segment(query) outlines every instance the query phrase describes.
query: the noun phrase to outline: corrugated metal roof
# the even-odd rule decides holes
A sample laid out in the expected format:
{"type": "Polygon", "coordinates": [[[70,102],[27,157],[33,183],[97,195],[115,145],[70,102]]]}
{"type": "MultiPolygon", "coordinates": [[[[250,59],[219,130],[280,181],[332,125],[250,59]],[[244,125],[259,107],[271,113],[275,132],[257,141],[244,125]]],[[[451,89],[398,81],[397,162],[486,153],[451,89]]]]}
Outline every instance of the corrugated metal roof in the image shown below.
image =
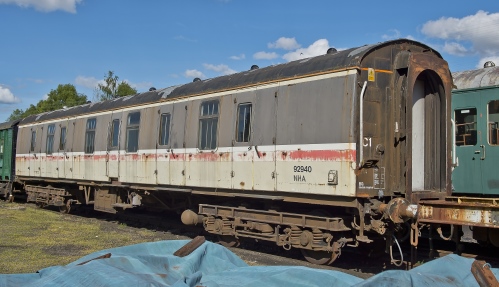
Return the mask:
{"type": "MultiPolygon", "coordinates": [[[[171,87],[160,90],[150,91],[132,96],[107,101],[88,104],[66,109],[49,112],[23,119],[20,125],[60,118],[85,114],[96,113],[100,111],[118,109],[130,106],[147,104],[163,100],[235,89],[256,85],[260,83],[271,82],[287,79],[299,78],[307,75],[324,73],[330,71],[352,68],[360,65],[364,57],[371,52],[384,46],[401,44],[406,43],[417,45],[425,49],[432,50],[431,48],[421,43],[415,41],[404,39],[398,39],[381,43],[348,49],[334,53],[322,55],[263,68],[245,71],[233,74],[171,87]]],[[[438,52],[433,51],[437,56],[442,57],[438,52]]]]}
{"type": "Polygon", "coordinates": [[[473,70],[463,71],[452,73],[453,81],[455,86],[454,90],[459,90],[476,88],[480,88],[494,86],[499,86],[499,67],[489,67],[485,68],[473,70]]]}

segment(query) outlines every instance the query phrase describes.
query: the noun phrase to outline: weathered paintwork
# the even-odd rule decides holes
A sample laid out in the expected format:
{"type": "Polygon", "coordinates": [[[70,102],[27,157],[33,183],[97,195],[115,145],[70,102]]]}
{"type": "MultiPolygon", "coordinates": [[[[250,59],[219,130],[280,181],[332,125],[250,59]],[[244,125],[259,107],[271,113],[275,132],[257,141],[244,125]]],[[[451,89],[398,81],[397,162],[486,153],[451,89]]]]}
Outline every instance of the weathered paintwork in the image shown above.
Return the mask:
{"type": "Polygon", "coordinates": [[[438,53],[422,43],[401,39],[329,53],[319,56],[144,93],[133,96],[56,111],[26,118],[20,124],[19,150],[16,158],[18,179],[24,183],[39,181],[63,187],[78,195],[78,202],[93,202],[95,209],[108,212],[139,206],[186,210],[190,206],[210,207],[210,211],[202,213],[207,231],[225,236],[232,235],[275,241],[282,246],[307,249],[305,257],[311,260],[317,259],[313,252],[325,252],[327,257],[314,262],[330,263],[337,258],[345,244],[370,243],[368,231],[384,235],[392,218],[402,221],[407,219],[407,209],[398,206],[409,206],[423,196],[441,198],[450,193],[450,100],[451,78],[447,64],[438,53]],[[59,142],[62,126],[67,128],[66,147],[54,149],[53,155],[46,155],[49,125],[56,125],[55,142],[59,142]],[[163,114],[169,115],[168,142],[160,142],[160,134],[167,128],[160,123],[163,114]],[[242,104],[252,109],[241,117],[238,112],[242,104]],[[87,130],[89,119],[95,119],[95,129],[87,130]],[[383,215],[382,206],[391,206],[388,217],[383,215]],[[33,130],[36,134],[33,151],[30,140],[33,130]],[[90,141],[96,149],[90,153],[86,146],[90,141]],[[119,122],[119,128],[114,129],[114,121],[119,122]]]}
{"type": "Polygon", "coordinates": [[[452,108],[454,112],[453,117],[457,122],[455,139],[456,143],[456,165],[452,173],[454,194],[479,194],[491,196],[497,196],[499,192],[499,174],[496,167],[499,160],[499,146],[497,140],[497,123],[499,119],[495,110],[493,115],[490,105],[499,103],[499,66],[473,70],[453,73],[455,88],[453,92],[452,108]],[[469,132],[460,133],[459,129],[461,125],[455,113],[468,110],[475,110],[477,117],[465,127],[469,132]],[[470,143],[460,142],[465,137],[476,137],[474,142],[470,143]]]}
{"type": "Polygon", "coordinates": [[[15,141],[17,132],[17,125],[19,121],[13,121],[9,122],[0,124],[0,181],[12,181],[14,177],[13,168],[15,160],[15,153],[16,145],[15,141]]]}

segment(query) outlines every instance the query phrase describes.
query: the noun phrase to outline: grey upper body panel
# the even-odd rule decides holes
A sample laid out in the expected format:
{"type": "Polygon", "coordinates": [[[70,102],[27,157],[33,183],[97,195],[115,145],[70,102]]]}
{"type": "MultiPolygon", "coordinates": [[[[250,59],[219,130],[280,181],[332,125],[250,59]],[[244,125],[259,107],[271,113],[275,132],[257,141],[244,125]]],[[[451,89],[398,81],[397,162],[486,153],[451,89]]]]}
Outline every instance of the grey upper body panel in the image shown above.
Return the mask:
{"type": "MultiPolygon", "coordinates": [[[[244,87],[255,86],[259,84],[304,77],[311,75],[325,73],[340,70],[344,70],[361,66],[363,58],[368,54],[376,50],[386,46],[404,43],[408,43],[420,46],[431,51],[431,48],[421,43],[415,41],[404,39],[396,40],[353,48],[340,51],[263,68],[240,72],[230,75],[169,87],[164,89],[140,93],[132,96],[122,97],[107,101],[92,103],[30,116],[22,120],[20,126],[24,125],[56,119],[94,113],[109,110],[114,110],[132,106],[138,106],[173,99],[236,89],[244,87]]],[[[439,52],[433,51],[440,57],[439,52]]]]}

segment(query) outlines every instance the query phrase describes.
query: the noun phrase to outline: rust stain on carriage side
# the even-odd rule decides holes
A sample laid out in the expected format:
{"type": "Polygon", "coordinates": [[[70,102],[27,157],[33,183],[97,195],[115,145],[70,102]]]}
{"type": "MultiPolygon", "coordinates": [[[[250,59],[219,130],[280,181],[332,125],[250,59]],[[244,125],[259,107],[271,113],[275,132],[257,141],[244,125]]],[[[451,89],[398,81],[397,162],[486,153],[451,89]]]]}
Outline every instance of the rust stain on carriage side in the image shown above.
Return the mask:
{"type": "Polygon", "coordinates": [[[298,150],[296,151],[289,151],[280,153],[283,160],[289,159],[287,160],[313,160],[334,161],[356,161],[356,150],[314,150],[308,151],[298,150]]]}

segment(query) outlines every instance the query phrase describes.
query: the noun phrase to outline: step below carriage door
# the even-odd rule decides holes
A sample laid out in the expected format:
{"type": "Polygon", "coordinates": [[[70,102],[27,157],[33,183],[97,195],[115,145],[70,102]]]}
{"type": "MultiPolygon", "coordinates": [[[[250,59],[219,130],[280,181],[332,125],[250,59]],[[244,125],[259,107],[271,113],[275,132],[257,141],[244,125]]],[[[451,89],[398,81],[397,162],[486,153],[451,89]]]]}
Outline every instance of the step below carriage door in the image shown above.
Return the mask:
{"type": "Polygon", "coordinates": [[[112,180],[117,180],[119,177],[119,168],[121,143],[121,130],[122,114],[121,110],[116,112],[113,112],[108,126],[107,149],[106,158],[107,162],[107,166],[106,170],[108,178],[112,180]]]}

